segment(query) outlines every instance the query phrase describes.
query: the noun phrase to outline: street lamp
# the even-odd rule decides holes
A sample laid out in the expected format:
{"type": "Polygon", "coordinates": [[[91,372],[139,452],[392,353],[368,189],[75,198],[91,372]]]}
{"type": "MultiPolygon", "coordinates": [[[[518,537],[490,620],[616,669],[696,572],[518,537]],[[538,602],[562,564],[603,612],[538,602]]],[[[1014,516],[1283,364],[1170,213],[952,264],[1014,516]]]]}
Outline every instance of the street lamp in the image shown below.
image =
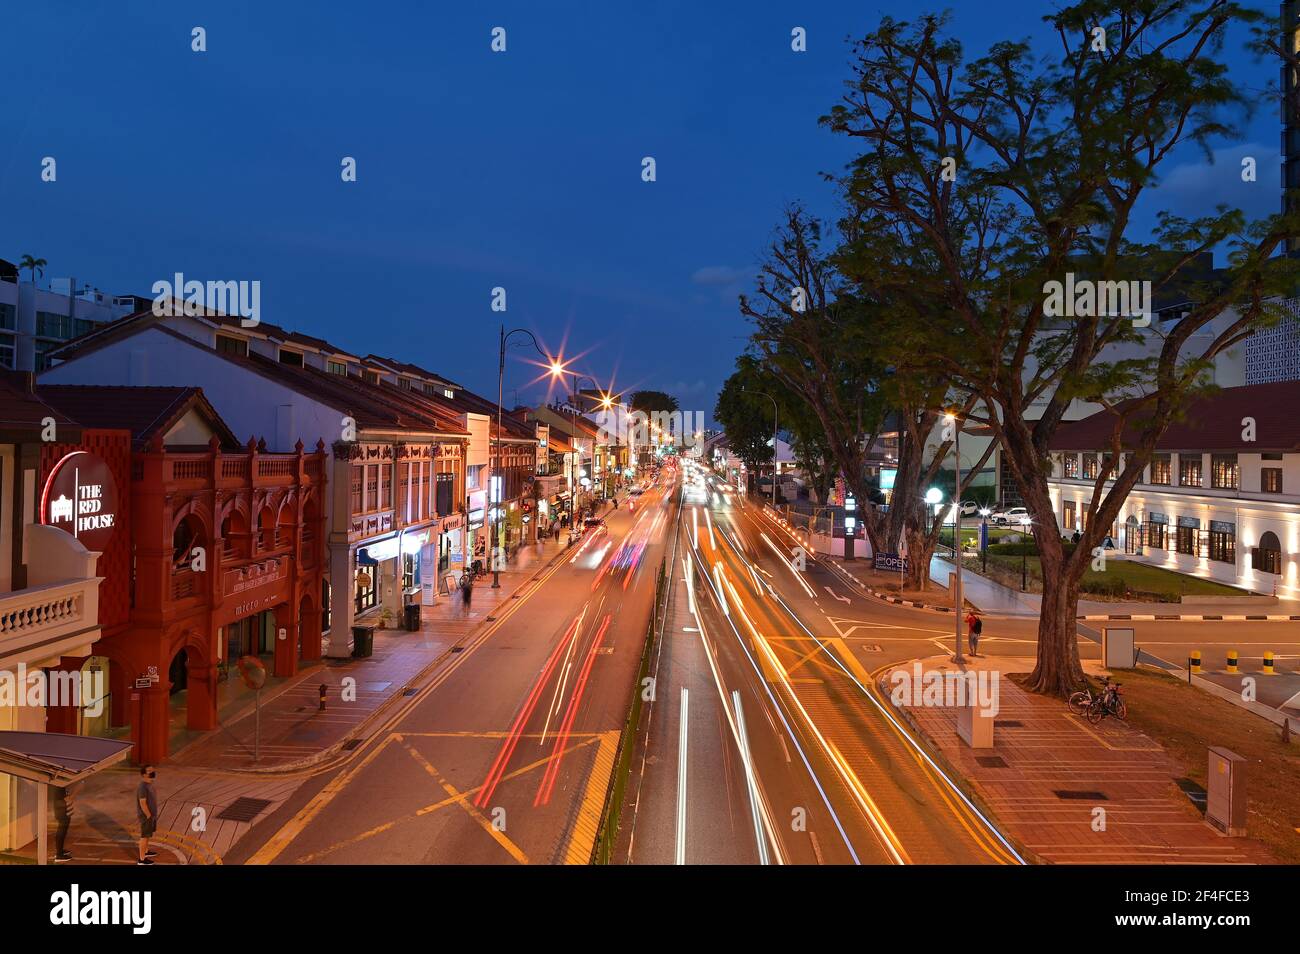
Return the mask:
{"type": "MultiPolygon", "coordinates": [[[[499,348],[499,373],[496,430],[496,457],[500,461],[501,447],[502,413],[505,354],[508,339],[517,334],[526,336],[544,359],[548,357],[531,331],[519,327],[507,332],[502,324],[500,329],[499,348]]],[[[491,559],[493,571],[492,588],[499,588],[499,562],[497,558],[497,536],[499,532],[499,519],[495,516],[499,508],[493,506],[494,482],[492,456],[490,453],[488,465],[488,513],[489,541],[492,547],[491,559]]]]}
{"type": "Polygon", "coordinates": [[[776,508],[776,492],[778,457],[778,406],[774,397],[764,392],[742,387],[740,391],[767,397],[772,401],[774,409],[773,446],[772,504],[774,512],[776,508]]]}
{"type": "Polygon", "coordinates": [[[981,518],[982,534],[981,561],[982,569],[982,573],[986,573],[987,567],[987,557],[988,541],[987,520],[991,513],[990,508],[984,507],[979,510],[981,518]]]}
{"type": "Polygon", "coordinates": [[[1022,516],[1019,521],[1022,528],[1021,548],[1022,550],[1022,592],[1027,591],[1027,549],[1025,545],[1024,536],[1032,522],[1030,517],[1026,516],[1022,516]]]}
{"type": "MultiPolygon", "coordinates": [[[[550,369],[552,376],[559,378],[566,374],[573,378],[572,409],[572,418],[575,455],[571,455],[570,472],[571,511],[570,522],[570,542],[574,539],[575,526],[577,514],[577,482],[575,478],[576,461],[572,458],[581,454],[580,445],[576,443],[578,430],[577,422],[578,412],[576,405],[580,381],[589,381],[601,396],[602,406],[608,407],[612,406],[612,396],[599,385],[594,378],[566,369],[560,360],[552,360],[550,369]]],[[[593,444],[593,466],[594,464],[594,442],[593,444]]]]}
{"type": "Polygon", "coordinates": [[[946,425],[954,428],[954,462],[955,470],[954,493],[954,527],[953,548],[954,560],[956,567],[953,590],[955,627],[955,650],[953,661],[960,664],[965,661],[962,654],[963,595],[962,582],[963,561],[962,556],[961,525],[961,486],[960,443],[961,423],[954,412],[944,413],[943,419],[946,425]]]}

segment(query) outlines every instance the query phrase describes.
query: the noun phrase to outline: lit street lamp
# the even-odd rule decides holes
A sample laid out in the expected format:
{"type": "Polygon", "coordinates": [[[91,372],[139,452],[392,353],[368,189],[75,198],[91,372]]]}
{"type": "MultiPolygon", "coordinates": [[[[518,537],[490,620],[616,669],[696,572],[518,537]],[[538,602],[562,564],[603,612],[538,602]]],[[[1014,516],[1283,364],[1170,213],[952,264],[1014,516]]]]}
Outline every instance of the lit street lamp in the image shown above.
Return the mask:
{"type": "MultiPolygon", "coordinates": [[[[496,430],[496,450],[497,460],[501,461],[501,441],[503,388],[505,364],[505,353],[508,339],[517,334],[526,336],[542,357],[547,357],[531,331],[519,327],[506,333],[503,324],[500,329],[499,348],[499,373],[496,430]]],[[[493,499],[496,487],[496,476],[493,472],[493,459],[490,453],[488,465],[488,535],[493,573],[492,588],[499,588],[498,536],[499,532],[499,506],[495,506],[493,499]]],[[[504,484],[503,476],[500,484],[504,484]]]]}

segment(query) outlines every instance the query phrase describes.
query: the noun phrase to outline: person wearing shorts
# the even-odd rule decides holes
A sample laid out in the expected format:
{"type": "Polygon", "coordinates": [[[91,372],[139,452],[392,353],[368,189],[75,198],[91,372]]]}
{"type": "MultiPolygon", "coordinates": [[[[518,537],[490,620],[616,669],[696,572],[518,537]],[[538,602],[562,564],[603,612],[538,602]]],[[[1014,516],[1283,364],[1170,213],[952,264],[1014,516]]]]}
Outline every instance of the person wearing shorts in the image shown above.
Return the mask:
{"type": "Polygon", "coordinates": [[[141,830],[137,865],[153,865],[157,853],[150,849],[150,840],[156,831],[157,819],[157,802],[155,785],[156,777],[156,767],[145,764],[140,769],[141,779],[136,792],[136,811],[141,830]]]}

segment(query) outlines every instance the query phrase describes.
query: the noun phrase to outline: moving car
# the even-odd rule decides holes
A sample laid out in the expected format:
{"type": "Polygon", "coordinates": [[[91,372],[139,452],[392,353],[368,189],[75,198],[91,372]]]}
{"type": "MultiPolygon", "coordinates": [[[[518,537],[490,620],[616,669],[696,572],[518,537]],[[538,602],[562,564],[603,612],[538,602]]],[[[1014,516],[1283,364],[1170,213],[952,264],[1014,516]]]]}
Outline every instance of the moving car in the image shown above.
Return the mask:
{"type": "Polygon", "coordinates": [[[598,531],[602,531],[606,529],[606,523],[602,518],[596,517],[588,517],[583,522],[584,531],[594,530],[598,531]]]}

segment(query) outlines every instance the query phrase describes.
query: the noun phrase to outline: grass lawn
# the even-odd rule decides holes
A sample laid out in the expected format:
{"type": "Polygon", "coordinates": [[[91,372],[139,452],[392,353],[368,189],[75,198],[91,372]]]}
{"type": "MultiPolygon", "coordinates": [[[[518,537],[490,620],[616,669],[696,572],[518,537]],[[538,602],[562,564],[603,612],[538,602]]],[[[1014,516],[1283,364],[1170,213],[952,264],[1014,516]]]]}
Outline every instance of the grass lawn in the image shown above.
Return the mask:
{"type": "Polygon", "coordinates": [[[1265,844],[1280,863],[1300,865],[1300,742],[1285,744],[1280,739],[1280,728],[1250,713],[1165,674],[1143,669],[1118,671],[1115,676],[1123,685],[1130,724],[1160,744],[1180,765],[1188,778],[1206,788],[1208,746],[1221,746],[1248,760],[1246,786],[1248,806],[1247,835],[1265,844]]]}
{"type": "MultiPolygon", "coordinates": [[[[1107,588],[1117,586],[1131,590],[1135,599],[1155,599],[1165,602],[1178,602],[1181,595],[1211,596],[1244,596],[1246,591],[1214,581],[1177,573],[1163,568],[1128,560],[1108,560],[1105,572],[1086,571],[1082,581],[1082,598],[1096,598],[1098,594],[1088,592],[1089,586],[1122,600],[1122,589],[1117,593],[1107,588]]],[[[1007,583],[1007,577],[1015,576],[1014,585],[1018,586],[1021,570],[1021,557],[1001,554],[989,554],[987,561],[991,570],[996,564],[1000,571],[1001,582],[1007,583]]],[[[1041,593],[1041,573],[1037,556],[1028,556],[1029,591],[1041,593]]],[[[979,565],[976,557],[974,565],[979,565]]]]}

